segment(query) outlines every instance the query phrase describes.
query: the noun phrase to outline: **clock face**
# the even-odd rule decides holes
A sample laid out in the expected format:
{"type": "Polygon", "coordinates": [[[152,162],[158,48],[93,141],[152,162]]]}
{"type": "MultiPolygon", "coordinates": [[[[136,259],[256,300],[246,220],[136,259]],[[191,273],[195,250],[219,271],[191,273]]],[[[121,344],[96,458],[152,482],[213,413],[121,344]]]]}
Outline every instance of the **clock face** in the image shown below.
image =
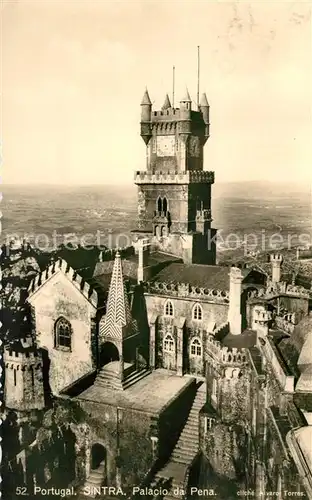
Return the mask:
{"type": "Polygon", "coordinates": [[[167,136],[157,136],[157,156],[163,156],[161,157],[168,156],[174,156],[175,152],[175,137],[174,135],[171,135],[167,136]]]}
{"type": "Polygon", "coordinates": [[[189,152],[190,156],[195,157],[199,157],[200,155],[200,142],[199,137],[195,136],[191,136],[190,138],[189,147],[189,152]]]}

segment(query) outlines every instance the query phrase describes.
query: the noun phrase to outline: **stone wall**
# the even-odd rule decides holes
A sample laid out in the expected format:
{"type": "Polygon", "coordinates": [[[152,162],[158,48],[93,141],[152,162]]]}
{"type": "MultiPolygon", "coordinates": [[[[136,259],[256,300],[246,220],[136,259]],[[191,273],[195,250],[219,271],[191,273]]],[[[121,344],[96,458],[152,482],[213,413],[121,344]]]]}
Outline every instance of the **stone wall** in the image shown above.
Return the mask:
{"type": "Polygon", "coordinates": [[[31,304],[35,311],[35,316],[38,346],[47,352],[49,365],[49,381],[52,392],[56,394],[65,387],[92,370],[93,366],[92,358],[95,355],[91,340],[91,319],[95,317],[96,309],[62,273],[57,273],[50,278],[30,299],[31,304]],[[54,331],[55,323],[61,315],[71,323],[72,329],[71,351],[63,351],[55,348],[55,338],[54,331]]]}

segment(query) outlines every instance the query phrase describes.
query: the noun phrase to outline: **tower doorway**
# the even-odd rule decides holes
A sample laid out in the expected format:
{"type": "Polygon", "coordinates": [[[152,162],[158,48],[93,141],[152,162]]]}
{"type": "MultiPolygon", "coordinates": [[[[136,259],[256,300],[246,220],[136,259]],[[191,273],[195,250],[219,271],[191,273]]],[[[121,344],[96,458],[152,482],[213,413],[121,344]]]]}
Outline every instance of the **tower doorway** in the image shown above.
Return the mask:
{"type": "Polygon", "coordinates": [[[118,348],[111,342],[106,342],[101,346],[100,353],[100,366],[102,367],[107,364],[114,361],[119,361],[120,358],[118,348]]]}

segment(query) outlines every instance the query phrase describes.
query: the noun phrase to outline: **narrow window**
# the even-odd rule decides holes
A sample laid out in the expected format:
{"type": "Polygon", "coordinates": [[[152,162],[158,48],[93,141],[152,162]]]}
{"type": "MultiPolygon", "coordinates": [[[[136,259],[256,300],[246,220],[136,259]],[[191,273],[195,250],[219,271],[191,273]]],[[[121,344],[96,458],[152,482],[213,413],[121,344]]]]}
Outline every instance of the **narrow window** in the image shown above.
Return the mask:
{"type": "Polygon", "coordinates": [[[63,317],[61,317],[56,321],[55,326],[55,348],[62,350],[69,351],[71,350],[71,344],[72,330],[71,325],[68,320],[67,320],[63,317]]]}
{"type": "Polygon", "coordinates": [[[172,336],[168,334],[165,338],[164,341],[164,352],[166,352],[170,353],[174,352],[174,340],[172,336]]]}
{"type": "Polygon", "coordinates": [[[174,315],[173,306],[172,302],[169,300],[168,300],[165,305],[165,315],[168,316],[172,316],[174,315]]]}
{"type": "Polygon", "coordinates": [[[198,321],[202,320],[202,315],[203,317],[202,311],[202,307],[198,304],[196,304],[193,309],[193,319],[198,321]]]}
{"type": "Polygon", "coordinates": [[[16,376],[16,369],[14,369],[14,385],[15,387],[17,383],[16,376]]]}

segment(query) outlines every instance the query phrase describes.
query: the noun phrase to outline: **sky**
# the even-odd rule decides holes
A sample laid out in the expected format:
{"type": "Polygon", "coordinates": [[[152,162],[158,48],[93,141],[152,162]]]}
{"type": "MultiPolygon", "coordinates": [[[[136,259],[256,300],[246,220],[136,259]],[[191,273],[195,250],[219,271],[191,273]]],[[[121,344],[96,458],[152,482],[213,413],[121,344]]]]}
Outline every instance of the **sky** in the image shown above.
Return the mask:
{"type": "Polygon", "coordinates": [[[176,66],[175,105],[188,88],[192,98],[196,102],[197,76],[197,46],[200,45],[200,91],[206,91],[210,105],[211,135],[205,146],[205,169],[216,171],[216,181],[261,181],[312,182],[312,60],[311,3],[262,1],[242,2],[163,0],[120,1],[98,0],[1,0],[1,81],[2,93],[1,132],[4,183],[102,184],[133,183],[133,171],[145,169],[145,145],[139,134],[140,104],[146,85],[155,109],[161,109],[166,92],[172,93],[172,65],[176,66]]]}

